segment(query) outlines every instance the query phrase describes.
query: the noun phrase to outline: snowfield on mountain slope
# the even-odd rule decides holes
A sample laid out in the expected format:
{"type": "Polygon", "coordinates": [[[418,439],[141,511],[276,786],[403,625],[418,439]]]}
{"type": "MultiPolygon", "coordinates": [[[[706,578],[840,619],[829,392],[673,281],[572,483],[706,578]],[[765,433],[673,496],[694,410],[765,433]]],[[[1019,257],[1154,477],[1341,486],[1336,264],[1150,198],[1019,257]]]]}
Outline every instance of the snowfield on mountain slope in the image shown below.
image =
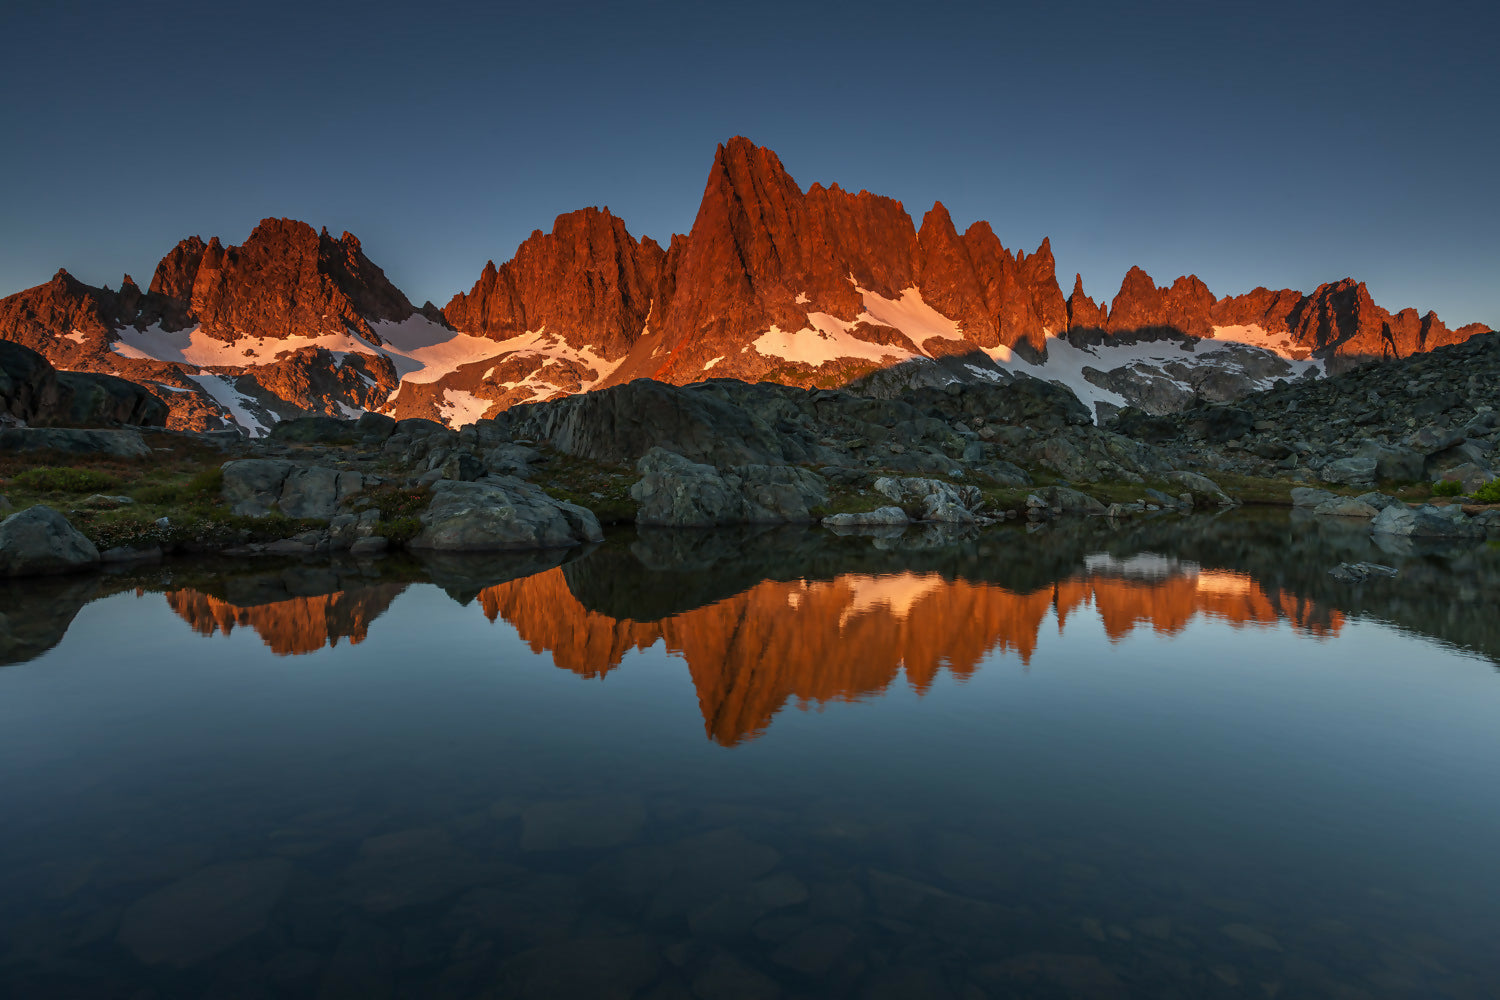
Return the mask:
{"type": "MultiPolygon", "coordinates": [[[[962,340],[963,334],[957,323],[926,304],[917,288],[904,289],[899,299],[890,299],[856,285],[865,309],[850,322],[823,312],[807,312],[809,326],[796,331],[784,331],[774,326],[751,342],[760,354],[817,367],[838,359],[857,359],[879,362],[889,359],[894,362],[930,355],[922,345],[931,339],[962,340]],[[894,327],[917,347],[916,351],[866,340],[857,334],[860,326],[894,327]]],[[[806,294],[799,294],[796,301],[800,304],[807,301],[806,294]]]]}
{"type": "MultiPolygon", "coordinates": [[[[436,382],[466,365],[487,361],[498,362],[514,356],[536,356],[539,370],[557,361],[571,361],[590,367],[599,374],[586,388],[611,374],[621,362],[604,360],[588,346],[574,348],[544,328],[501,341],[454,331],[416,314],[401,322],[376,321],[370,325],[383,342],[377,346],[351,333],[279,338],[243,337],[229,343],[209,336],[197,327],[168,333],[156,325],[143,331],[129,327],[119,332],[111,350],[125,358],[156,360],[199,367],[249,367],[274,363],[279,356],[310,347],[327,349],[339,359],[350,353],[390,357],[401,383],[422,384],[436,382]]],[[[543,394],[542,379],[537,380],[538,396],[543,394]]]]}
{"type": "Polygon", "coordinates": [[[1307,360],[1312,353],[1307,349],[1293,345],[1290,332],[1270,333],[1258,325],[1257,324],[1212,327],[1214,341],[1238,343],[1262,348],[1287,359],[1300,360],[1307,360]]]}
{"type": "Polygon", "coordinates": [[[255,400],[241,392],[233,385],[234,377],[213,374],[188,375],[187,377],[198,383],[209,396],[225,410],[230,419],[246,429],[252,438],[268,434],[268,428],[251,408],[260,409],[270,423],[275,423],[277,419],[274,414],[269,413],[255,400]]]}

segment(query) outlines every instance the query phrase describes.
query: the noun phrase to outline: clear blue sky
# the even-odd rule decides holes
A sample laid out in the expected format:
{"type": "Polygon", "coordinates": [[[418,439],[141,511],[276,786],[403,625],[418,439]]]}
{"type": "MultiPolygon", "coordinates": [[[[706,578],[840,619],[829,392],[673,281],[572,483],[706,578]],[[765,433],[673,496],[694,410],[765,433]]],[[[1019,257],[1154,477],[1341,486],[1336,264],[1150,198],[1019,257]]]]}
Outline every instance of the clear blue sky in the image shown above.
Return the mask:
{"type": "Polygon", "coordinates": [[[1111,297],[1132,263],[1163,281],[1193,270],[1219,295],[1263,285],[1304,289],[1348,275],[1367,281],[1381,305],[1435,308],[1448,324],[1500,323],[1500,17],[1491,3],[1173,3],[1169,4],[719,3],[201,3],[68,4],[12,0],[1,6],[0,295],[44,281],[61,265],[88,282],[116,284],[126,270],[144,285],[161,254],[189,233],[240,242],[262,216],[283,215],[358,234],[370,256],[415,300],[442,303],[561,212],[607,204],[633,232],[665,240],[691,226],[715,144],[737,133],[776,150],[799,183],[830,182],[900,198],[915,218],[942,199],[960,226],[987,218],[1006,245],[1029,248],[1051,236],[1065,293],[1079,270],[1091,295],[1111,297]]]}

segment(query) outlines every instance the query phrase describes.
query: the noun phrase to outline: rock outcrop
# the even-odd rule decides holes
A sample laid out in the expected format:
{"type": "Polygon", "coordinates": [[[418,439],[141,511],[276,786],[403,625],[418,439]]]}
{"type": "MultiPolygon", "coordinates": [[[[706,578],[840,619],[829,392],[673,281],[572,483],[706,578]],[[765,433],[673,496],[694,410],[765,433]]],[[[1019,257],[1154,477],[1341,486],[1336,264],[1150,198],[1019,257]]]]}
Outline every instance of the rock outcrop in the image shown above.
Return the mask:
{"type": "Polygon", "coordinates": [[[815,520],[810,509],[828,500],[827,483],[814,472],[793,466],[739,465],[722,471],[655,446],[637,464],[641,479],[631,488],[631,494],[640,504],[636,523],[649,526],[704,527],[740,524],[803,523],[815,520]]]}
{"type": "Polygon", "coordinates": [[[95,545],[58,512],[47,506],[37,505],[10,515],[0,522],[0,577],[36,576],[75,572],[96,566],[100,561],[100,555],[95,545]]]}
{"type": "Polygon", "coordinates": [[[561,548],[603,540],[602,532],[594,514],[581,506],[553,499],[540,488],[511,477],[495,477],[481,482],[439,481],[433,485],[433,499],[421,516],[422,530],[410,543],[412,549],[466,552],[561,548]]]}
{"type": "Polygon", "coordinates": [[[97,427],[124,424],[143,426],[165,426],[169,411],[167,405],[155,394],[139,384],[111,375],[83,372],[57,371],[43,355],[20,344],[0,340],[0,413],[7,413],[21,423],[37,427],[97,427]]]}

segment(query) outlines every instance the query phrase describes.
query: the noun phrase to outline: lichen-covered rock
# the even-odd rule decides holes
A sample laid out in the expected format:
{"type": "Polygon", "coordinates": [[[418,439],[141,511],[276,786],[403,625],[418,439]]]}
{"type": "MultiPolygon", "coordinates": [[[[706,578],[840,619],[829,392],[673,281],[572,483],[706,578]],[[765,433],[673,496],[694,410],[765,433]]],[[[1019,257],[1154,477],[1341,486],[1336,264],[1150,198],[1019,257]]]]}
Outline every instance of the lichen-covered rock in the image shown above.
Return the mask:
{"type": "Polygon", "coordinates": [[[984,501],[979,488],[968,485],[956,485],[939,480],[913,477],[880,477],[873,485],[875,491],[907,509],[919,505],[921,520],[974,524],[978,519],[976,513],[984,501]]]}
{"type": "Polygon", "coordinates": [[[640,503],[636,523],[657,526],[702,527],[736,524],[806,522],[813,520],[810,508],[827,500],[827,482],[809,470],[791,466],[741,465],[722,471],[661,448],[652,448],[636,465],[642,477],[631,489],[631,496],[640,503]]]}
{"type": "Polygon", "coordinates": [[[475,483],[441,479],[432,485],[433,499],[420,517],[423,528],[408,545],[414,549],[445,551],[493,551],[559,548],[603,540],[603,535],[595,515],[583,507],[552,498],[540,488],[512,477],[491,477],[475,483]]]}
{"type": "Polygon", "coordinates": [[[94,544],[73,526],[58,512],[47,506],[37,505],[11,515],[0,522],[0,577],[15,577],[69,573],[89,568],[100,563],[100,555],[94,544]]]}

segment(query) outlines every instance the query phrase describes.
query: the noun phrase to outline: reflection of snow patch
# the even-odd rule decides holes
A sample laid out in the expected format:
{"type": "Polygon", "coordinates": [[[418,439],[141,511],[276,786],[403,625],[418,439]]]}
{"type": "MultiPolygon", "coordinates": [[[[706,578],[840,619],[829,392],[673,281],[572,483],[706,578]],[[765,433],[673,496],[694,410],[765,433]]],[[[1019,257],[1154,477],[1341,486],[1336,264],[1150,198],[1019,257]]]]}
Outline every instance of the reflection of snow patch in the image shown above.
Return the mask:
{"type": "Polygon", "coordinates": [[[1250,594],[1256,587],[1251,578],[1245,574],[1220,570],[1200,572],[1197,579],[1197,591],[1227,596],[1238,596],[1250,594]]]}
{"type": "Polygon", "coordinates": [[[1083,560],[1088,573],[1146,580],[1162,580],[1176,576],[1197,576],[1200,572],[1199,564],[1149,552],[1142,552],[1123,559],[1107,553],[1087,554],[1083,560]]]}
{"type": "Polygon", "coordinates": [[[881,608],[897,619],[907,619],[913,607],[925,596],[941,588],[944,580],[939,574],[904,573],[875,577],[871,576],[853,575],[840,578],[840,582],[849,586],[852,592],[850,601],[840,617],[840,628],[851,618],[881,608]]]}

